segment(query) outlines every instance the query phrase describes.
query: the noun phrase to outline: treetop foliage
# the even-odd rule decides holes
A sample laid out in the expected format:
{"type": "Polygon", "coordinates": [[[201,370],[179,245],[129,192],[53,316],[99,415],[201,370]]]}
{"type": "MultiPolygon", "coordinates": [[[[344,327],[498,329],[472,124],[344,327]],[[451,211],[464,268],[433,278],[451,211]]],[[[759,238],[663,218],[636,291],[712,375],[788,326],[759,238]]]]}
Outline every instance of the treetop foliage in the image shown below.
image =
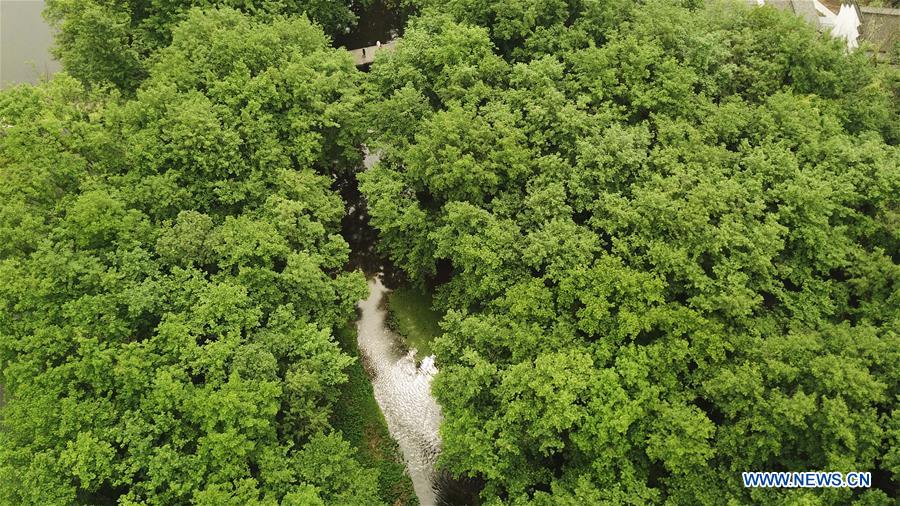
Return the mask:
{"type": "MultiPolygon", "coordinates": [[[[228,8],[235,9],[261,20],[272,21],[282,16],[306,15],[324,28],[326,33],[335,34],[356,25],[357,19],[351,8],[352,3],[327,0],[266,0],[262,2],[239,0],[162,0],[149,2],[142,0],[49,0],[45,16],[58,29],[56,54],[70,74],[89,84],[96,85],[107,83],[126,91],[133,91],[147,75],[155,52],[168,46],[172,42],[174,28],[188,17],[191,9],[203,9],[228,8]]],[[[254,60],[261,64],[265,60],[254,60]]],[[[232,56],[226,53],[225,58],[232,56]]]]}
{"type": "Polygon", "coordinates": [[[352,316],[355,302],[366,295],[362,274],[343,270],[350,249],[338,232],[345,205],[330,189],[334,176],[358,160],[353,92],[358,76],[347,54],[329,48],[321,30],[302,18],[263,23],[231,9],[189,13],[133,98],[89,90],[63,73],[41,87],[19,87],[0,95],[0,193],[0,361],[7,398],[0,434],[0,496],[5,504],[139,503],[254,504],[367,504],[379,502],[377,474],[359,464],[347,442],[331,429],[329,415],[351,358],[341,351],[331,333],[352,316]]]}
{"type": "Polygon", "coordinates": [[[362,273],[346,269],[350,248],[339,232],[346,205],[333,189],[356,176],[383,251],[415,283],[436,285],[443,333],[433,344],[440,370],[433,387],[444,413],[442,466],[480,480],[484,504],[892,504],[900,478],[900,188],[900,82],[896,68],[876,65],[785,12],[727,1],[424,0],[397,47],[362,74],[326,35],[352,23],[347,3],[289,0],[259,2],[50,0],[48,17],[59,28],[58,53],[68,71],[41,85],[16,87],[0,94],[0,375],[5,396],[0,433],[0,504],[376,504],[384,500],[384,475],[364,465],[331,420],[351,359],[333,338],[367,290],[362,273]],[[872,489],[745,489],[741,471],[872,471],[872,489]],[[363,144],[381,155],[376,167],[357,174],[363,144]]]}
{"type": "Polygon", "coordinates": [[[435,348],[440,370],[434,386],[445,415],[443,463],[453,471],[485,479],[485,501],[536,504],[780,502],[802,500],[817,504],[888,503],[900,477],[894,444],[898,436],[895,407],[900,391],[900,264],[900,161],[896,71],[873,66],[862,52],[851,53],[791,15],[768,8],[746,8],[731,2],[506,2],[452,1],[435,3],[409,27],[397,51],[373,65],[369,81],[373,143],[383,152],[382,163],[358,176],[383,247],[400,267],[421,282],[449,277],[436,298],[448,313],[435,348]],[[876,483],[871,491],[752,490],[741,488],[740,471],[872,470],[876,483]]]}

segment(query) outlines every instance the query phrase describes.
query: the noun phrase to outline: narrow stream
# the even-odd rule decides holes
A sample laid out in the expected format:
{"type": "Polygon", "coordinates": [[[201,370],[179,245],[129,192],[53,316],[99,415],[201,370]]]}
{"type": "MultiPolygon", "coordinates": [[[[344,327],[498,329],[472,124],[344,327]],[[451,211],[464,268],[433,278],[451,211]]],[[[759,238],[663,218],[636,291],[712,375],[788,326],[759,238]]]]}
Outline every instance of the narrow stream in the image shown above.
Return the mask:
{"type": "Polygon", "coordinates": [[[363,361],[370,375],[376,400],[385,416],[389,431],[399,445],[417,496],[422,506],[436,506],[438,500],[437,479],[435,464],[441,448],[441,444],[438,431],[441,419],[440,407],[431,394],[431,383],[436,371],[433,356],[427,357],[417,366],[414,349],[403,352],[400,338],[387,327],[384,299],[389,291],[382,282],[379,274],[369,279],[370,296],[359,303],[360,317],[357,323],[359,349],[363,356],[363,361]]]}
{"type": "MultiPolygon", "coordinates": [[[[440,489],[446,480],[434,469],[441,447],[439,429],[441,418],[440,407],[431,394],[431,381],[436,372],[433,357],[426,357],[418,366],[415,355],[416,350],[408,350],[402,337],[393,332],[387,325],[386,297],[392,287],[401,285],[404,281],[403,276],[377,249],[378,235],[370,223],[365,200],[359,191],[355,181],[337,181],[336,188],[348,205],[348,211],[342,223],[342,234],[351,246],[351,255],[347,269],[361,269],[368,277],[369,297],[358,304],[357,338],[362,362],[373,386],[375,398],[385,418],[390,434],[398,443],[416,494],[422,506],[434,506],[448,503],[441,498],[440,489]]],[[[379,160],[379,155],[365,150],[364,169],[372,168],[379,160]]]]}

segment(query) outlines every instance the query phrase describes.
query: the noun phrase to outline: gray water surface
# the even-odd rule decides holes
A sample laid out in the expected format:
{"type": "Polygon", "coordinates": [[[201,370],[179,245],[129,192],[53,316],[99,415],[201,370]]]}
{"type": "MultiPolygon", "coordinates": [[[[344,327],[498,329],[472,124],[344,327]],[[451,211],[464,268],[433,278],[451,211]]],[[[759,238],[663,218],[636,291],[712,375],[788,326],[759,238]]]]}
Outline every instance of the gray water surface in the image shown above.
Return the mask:
{"type": "Polygon", "coordinates": [[[399,445],[417,496],[422,506],[436,506],[437,498],[435,464],[441,449],[439,430],[441,419],[441,410],[431,393],[431,382],[437,372],[433,357],[427,357],[417,364],[414,349],[404,352],[400,345],[401,339],[386,326],[387,313],[382,300],[389,291],[384,285],[378,275],[368,281],[370,296],[359,303],[360,317],[357,323],[359,349],[364,358],[372,383],[376,400],[385,417],[389,431],[399,445]]]}
{"type": "Polygon", "coordinates": [[[6,88],[12,85],[22,83],[35,83],[52,75],[60,70],[62,66],[50,55],[50,49],[53,43],[53,32],[41,15],[45,5],[44,0],[0,0],[0,88],[6,88]]]}

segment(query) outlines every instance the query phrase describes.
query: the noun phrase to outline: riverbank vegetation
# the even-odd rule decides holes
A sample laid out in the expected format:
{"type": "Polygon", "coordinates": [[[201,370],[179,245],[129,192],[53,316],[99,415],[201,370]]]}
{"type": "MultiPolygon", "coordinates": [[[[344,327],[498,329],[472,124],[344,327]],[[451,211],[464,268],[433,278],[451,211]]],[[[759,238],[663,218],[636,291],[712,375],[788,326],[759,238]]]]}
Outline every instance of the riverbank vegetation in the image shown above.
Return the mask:
{"type": "Polygon", "coordinates": [[[369,374],[365,370],[363,359],[358,346],[356,330],[351,323],[337,330],[336,337],[344,352],[351,356],[360,358],[345,368],[348,380],[345,384],[340,386],[340,395],[335,403],[334,412],[332,416],[333,425],[357,451],[357,457],[363,466],[378,469],[378,498],[382,504],[397,506],[414,506],[419,504],[410,479],[406,474],[405,467],[398,445],[389,434],[385,419],[376,401],[369,374]]]}
{"type": "Polygon", "coordinates": [[[433,354],[432,349],[432,341],[442,333],[439,325],[442,315],[433,309],[433,294],[428,290],[412,286],[403,286],[392,291],[387,295],[388,324],[391,329],[404,339],[405,344],[408,348],[417,350],[416,356],[419,360],[433,354]]]}
{"type": "Polygon", "coordinates": [[[397,288],[388,301],[397,331],[422,353],[435,353],[439,370],[433,388],[443,410],[441,474],[472,477],[484,504],[892,504],[900,483],[900,120],[899,72],[843,47],[788,13],[726,0],[435,0],[399,1],[418,10],[392,54],[381,54],[369,72],[360,72],[328,36],[352,24],[349,3],[281,0],[262,2],[126,2],[51,0],[47,16],[59,27],[59,54],[68,72],[38,86],[22,86],[0,93],[0,379],[7,404],[0,411],[0,504],[416,504],[373,394],[348,323],[367,288],[362,272],[347,268],[351,251],[340,224],[349,207],[378,230],[378,248],[411,284],[397,288]],[[872,471],[870,489],[745,489],[741,471],[872,471]],[[371,170],[360,171],[364,145],[381,158],[371,170]],[[343,202],[340,194],[355,195],[357,179],[365,202],[343,202]]]}

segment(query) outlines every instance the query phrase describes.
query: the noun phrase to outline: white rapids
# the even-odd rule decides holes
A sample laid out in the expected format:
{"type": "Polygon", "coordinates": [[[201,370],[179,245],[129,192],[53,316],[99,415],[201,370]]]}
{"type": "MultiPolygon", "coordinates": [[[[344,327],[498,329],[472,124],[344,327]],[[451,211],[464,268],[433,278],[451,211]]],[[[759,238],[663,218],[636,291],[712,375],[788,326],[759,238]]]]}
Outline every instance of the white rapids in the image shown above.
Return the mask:
{"type": "Polygon", "coordinates": [[[383,284],[379,275],[368,281],[370,296],[358,304],[361,314],[357,324],[359,349],[366,359],[374,390],[375,397],[385,417],[389,431],[397,442],[402,453],[417,496],[422,506],[436,506],[438,492],[435,488],[435,464],[441,449],[441,443],[438,431],[441,420],[440,407],[431,394],[431,382],[437,371],[433,356],[426,357],[417,367],[414,349],[405,354],[399,351],[398,343],[402,340],[386,326],[387,311],[381,306],[382,299],[389,290],[383,284]]]}

